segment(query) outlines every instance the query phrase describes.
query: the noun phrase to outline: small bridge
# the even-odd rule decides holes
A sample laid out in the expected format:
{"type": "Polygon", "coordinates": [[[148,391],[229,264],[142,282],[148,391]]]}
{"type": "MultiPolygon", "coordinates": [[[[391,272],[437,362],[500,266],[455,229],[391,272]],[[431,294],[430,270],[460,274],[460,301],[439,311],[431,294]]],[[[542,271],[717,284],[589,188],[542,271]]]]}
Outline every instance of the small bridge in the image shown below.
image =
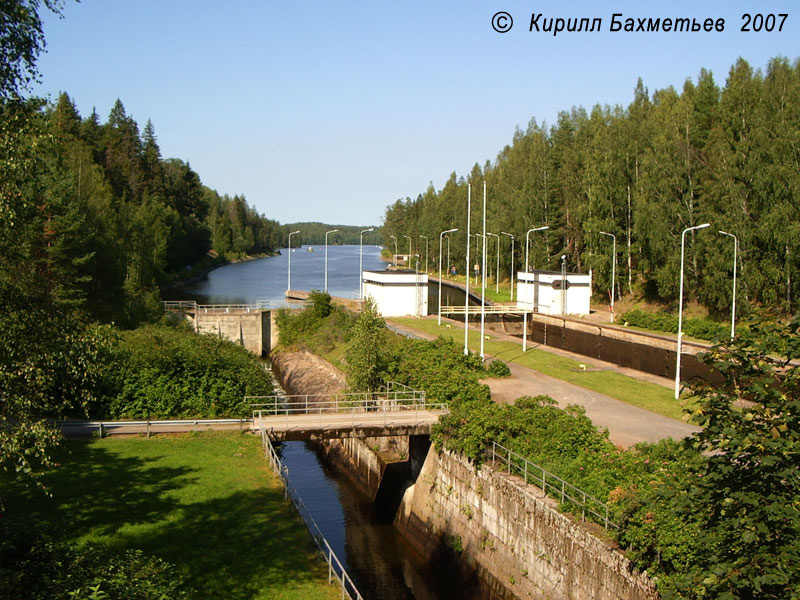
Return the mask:
{"type": "Polygon", "coordinates": [[[448,409],[444,403],[428,402],[424,393],[406,388],[372,393],[351,393],[316,395],[292,395],[261,397],[247,397],[246,400],[259,402],[250,404],[253,412],[252,428],[266,431],[273,440],[286,441],[351,437],[369,437],[419,435],[430,435],[431,426],[448,409]]]}

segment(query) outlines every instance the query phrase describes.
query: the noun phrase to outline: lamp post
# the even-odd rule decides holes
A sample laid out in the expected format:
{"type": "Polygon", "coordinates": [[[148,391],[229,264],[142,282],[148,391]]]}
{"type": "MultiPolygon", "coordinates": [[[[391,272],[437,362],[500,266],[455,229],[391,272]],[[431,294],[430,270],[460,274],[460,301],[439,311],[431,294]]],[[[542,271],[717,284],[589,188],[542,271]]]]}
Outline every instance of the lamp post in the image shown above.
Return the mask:
{"type": "MultiPolygon", "coordinates": [[[[478,232],[477,234],[471,234],[471,237],[476,239],[476,255],[480,250],[479,240],[484,236],[478,232]]],[[[478,263],[473,271],[475,271],[475,280],[474,285],[477,286],[478,284],[478,279],[480,272],[480,264],[478,263]]]]}
{"type": "Polygon", "coordinates": [[[289,292],[291,288],[291,249],[292,251],[291,244],[291,236],[300,233],[299,230],[289,233],[288,238],[288,273],[287,292],[289,292]]]}
{"type": "Polygon", "coordinates": [[[611,314],[610,321],[613,324],[615,315],[614,312],[615,288],[615,274],[616,252],[616,238],[614,234],[604,232],[600,231],[599,234],[611,237],[612,239],[612,264],[611,287],[611,301],[610,310],[611,314]]]}
{"type": "Polygon", "coordinates": [[[450,235],[446,236],[447,242],[447,265],[448,273],[451,264],[450,259],[450,235]]]}
{"type": "Polygon", "coordinates": [[[397,267],[397,255],[398,253],[397,240],[396,236],[392,235],[388,236],[393,239],[395,244],[395,252],[393,258],[393,266],[397,267]]]}
{"type": "Polygon", "coordinates": [[[407,263],[407,267],[410,268],[410,263],[412,255],[411,256],[412,241],[411,237],[407,235],[403,235],[402,237],[404,237],[408,239],[409,243],[408,258],[407,263]]]}
{"type": "Polygon", "coordinates": [[[499,294],[499,261],[500,239],[500,235],[487,232],[486,236],[492,236],[497,238],[496,261],[496,271],[495,275],[496,281],[496,294],[499,294]]]}
{"type": "Polygon", "coordinates": [[[418,237],[425,239],[426,243],[426,250],[425,257],[426,255],[425,266],[425,272],[427,275],[428,271],[428,260],[429,256],[428,252],[429,248],[429,240],[427,236],[421,235],[418,237]]]}
{"type": "Polygon", "coordinates": [[[374,228],[368,228],[360,232],[360,251],[359,274],[359,300],[363,300],[363,234],[365,233],[374,231],[374,228]]]}
{"type": "MultiPolygon", "coordinates": [[[[541,227],[529,229],[526,234],[525,266],[525,270],[526,276],[529,271],[529,237],[530,233],[549,229],[549,226],[543,226],[541,227]]],[[[526,351],[527,341],[527,311],[526,302],[523,300],[523,339],[522,348],[524,353],[526,351]]],[[[531,305],[534,298],[532,296],[531,301],[531,305]]],[[[530,286],[530,281],[527,282],[530,286]]],[[[519,303],[519,296],[518,301],[519,303]]]]}
{"type": "MultiPolygon", "coordinates": [[[[439,260],[439,269],[438,304],[438,325],[441,325],[441,315],[442,293],[442,250],[443,236],[448,233],[452,233],[459,230],[455,228],[441,232],[439,236],[440,237],[439,260]]],[[[448,240],[449,243],[449,237],[448,240]]]]}
{"type": "Polygon", "coordinates": [[[711,227],[709,223],[705,223],[700,225],[684,229],[681,236],[681,252],[680,273],[679,296],[679,324],[677,342],[676,371],[674,396],[676,400],[680,397],[680,376],[681,362],[682,340],[682,319],[683,297],[683,290],[684,284],[683,280],[684,262],[685,236],[687,232],[711,227]]]}
{"type": "Polygon", "coordinates": [[[464,339],[464,354],[468,355],[468,325],[469,287],[470,257],[470,236],[471,214],[471,183],[468,183],[467,213],[466,244],[466,259],[465,282],[465,316],[464,339]]]}
{"type": "Polygon", "coordinates": [[[736,235],[720,230],[719,233],[733,238],[734,242],[733,267],[733,277],[732,300],[731,329],[731,340],[733,340],[735,335],[736,296],[736,288],[737,266],[738,239],[736,235]]]}
{"type": "Polygon", "coordinates": [[[515,239],[514,235],[506,232],[501,232],[501,234],[511,237],[511,258],[510,275],[511,295],[510,299],[513,303],[514,297],[514,247],[515,239]]]}
{"type": "Polygon", "coordinates": [[[481,360],[485,359],[484,349],[485,333],[485,298],[486,276],[487,243],[486,220],[486,208],[487,196],[486,181],[484,181],[483,188],[483,225],[482,229],[483,233],[482,260],[481,268],[482,272],[481,310],[480,351],[481,360]]]}
{"type": "Polygon", "coordinates": [[[327,271],[328,259],[328,235],[339,231],[336,229],[326,232],[325,237],[325,246],[324,277],[324,290],[327,294],[328,288],[328,275],[327,271]]]}

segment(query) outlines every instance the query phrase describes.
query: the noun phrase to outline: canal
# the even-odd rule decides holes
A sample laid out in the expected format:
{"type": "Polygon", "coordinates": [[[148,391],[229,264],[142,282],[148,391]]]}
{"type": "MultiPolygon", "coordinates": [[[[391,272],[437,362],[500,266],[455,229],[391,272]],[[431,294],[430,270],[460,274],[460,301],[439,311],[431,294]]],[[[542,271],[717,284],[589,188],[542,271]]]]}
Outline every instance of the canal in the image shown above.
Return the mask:
{"type": "MultiPolygon", "coordinates": [[[[390,522],[381,519],[373,503],[344,476],[340,476],[320,459],[312,445],[304,442],[286,442],[279,447],[282,458],[289,471],[289,478],[366,600],[439,600],[464,597],[463,592],[447,588],[447,583],[404,543],[390,522]]],[[[167,295],[169,299],[192,300],[205,304],[230,303],[252,303],[263,300],[282,303],[288,283],[288,256],[284,248],[283,255],[231,264],[210,272],[206,280],[171,290],[167,295]]],[[[359,263],[362,258],[364,270],[381,270],[385,268],[378,247],[364,247],[361,258],[359,246],[328,246],[328,288],[332,295],[348,298],[354,298],[359,286],[359,263]]],[[[291,252],[291,289],[307,291],[324,288],[324,246],[311,252],[305,246],[291,252]]]]}

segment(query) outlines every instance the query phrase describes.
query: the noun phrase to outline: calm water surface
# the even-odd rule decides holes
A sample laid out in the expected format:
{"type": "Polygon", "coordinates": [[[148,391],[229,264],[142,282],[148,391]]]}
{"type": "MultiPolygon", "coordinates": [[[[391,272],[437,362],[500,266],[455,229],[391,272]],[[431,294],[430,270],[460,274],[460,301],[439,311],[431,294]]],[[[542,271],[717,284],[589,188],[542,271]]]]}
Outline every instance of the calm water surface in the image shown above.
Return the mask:
{"type": "MultiPolygon", "coordinates": [[[[281,255],[236,263],[210,271],[207,279],[196,284],[184,286],[168,291],[168,299],[194,299],[201,304],[252,303],[259,301],[283,302],[288,285],[289,261],[289,250],[284,248],[281,255]]],[[[337,246],[329,245],[327,262],[328,290],[331,295],[349,298],[355,297],[359,288],[359,257],[360,249],[359,245],[337,246]]],[[[291,289],[304,291],[323,290],[325,277],[325,246],[313,246],[313,252],[309,251],[309,245],[291,250],[291,289]]],[[[363,269],[368,270],[385,270],[386,263],[380,259],[380,247],[364,245],[363,250],[363,269]]]]}

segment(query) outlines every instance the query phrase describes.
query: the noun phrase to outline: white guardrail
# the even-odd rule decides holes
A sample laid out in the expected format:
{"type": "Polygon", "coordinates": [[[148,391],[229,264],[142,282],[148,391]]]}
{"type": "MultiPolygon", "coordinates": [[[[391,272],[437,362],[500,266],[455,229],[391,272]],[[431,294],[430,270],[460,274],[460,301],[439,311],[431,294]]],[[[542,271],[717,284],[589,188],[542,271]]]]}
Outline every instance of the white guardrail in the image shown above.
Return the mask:
{"type": "Polygon", "coordinates": [[[288,480],[288,468],[283,464],[273,446],[266,431],[262,429],[260,433],[266,456],[275,472],[283,482],[285,493],[285,497],[289,498],[306,524],[313,539],[328,565],[328,579],[329,585],[335,578],[341,587],[342,593],[342,599],[347,598],[351,600],[363,600],[363,598],[349,575],[327,540],[322,533],[318,525],[295,489],[288,480]]]}

